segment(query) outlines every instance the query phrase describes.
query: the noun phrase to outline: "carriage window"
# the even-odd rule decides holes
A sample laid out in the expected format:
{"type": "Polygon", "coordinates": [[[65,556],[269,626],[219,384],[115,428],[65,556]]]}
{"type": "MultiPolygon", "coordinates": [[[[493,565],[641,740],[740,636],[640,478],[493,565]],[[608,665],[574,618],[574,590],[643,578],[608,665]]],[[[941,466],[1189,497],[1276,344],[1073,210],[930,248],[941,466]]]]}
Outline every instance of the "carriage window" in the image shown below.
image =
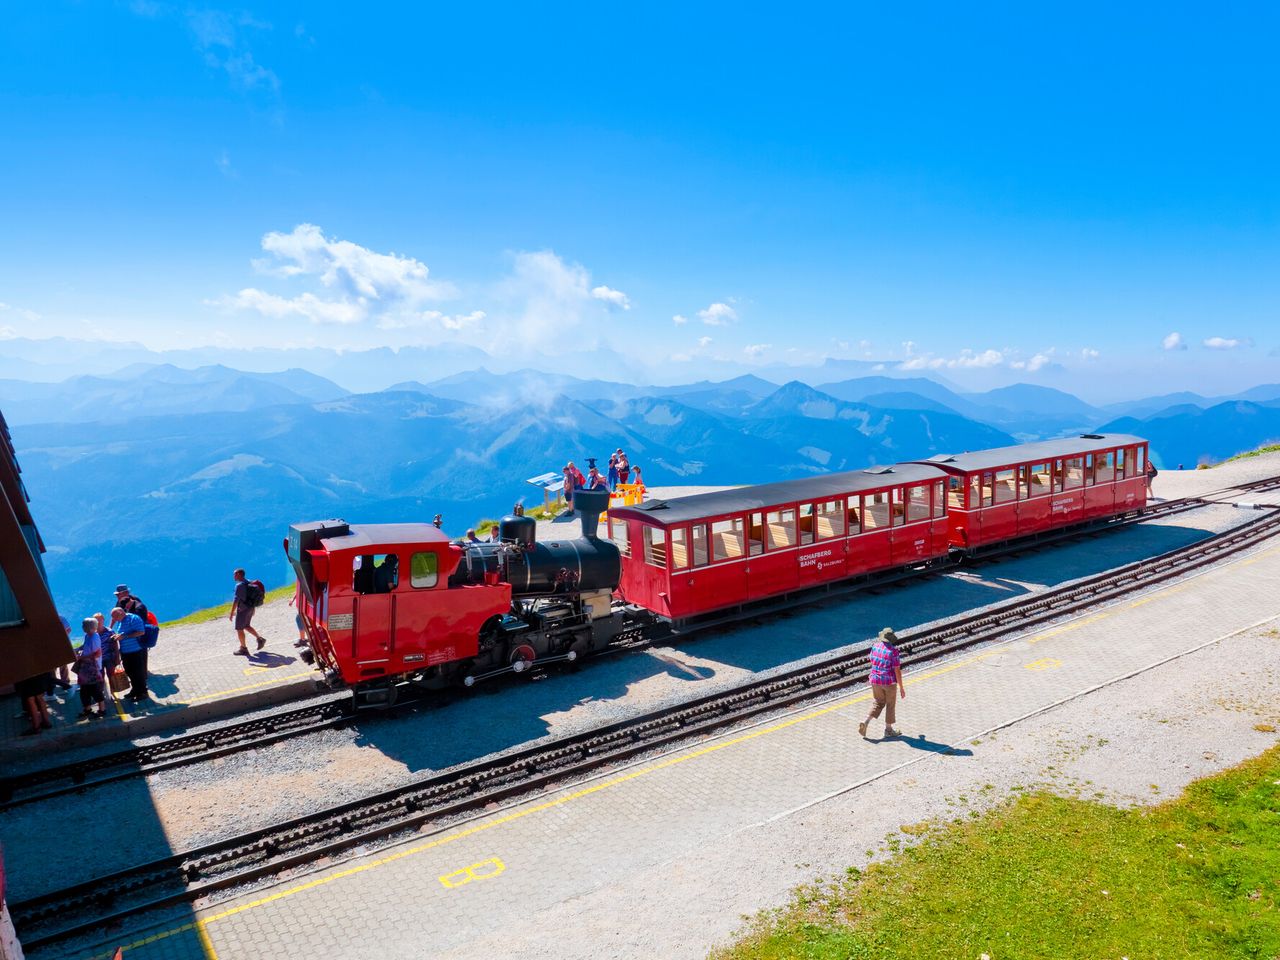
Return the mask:
{"type": "Polygon", "coordinates": [[[1144,457],[1145,447],[1139,446],[1134,449],[1134,476],[1142,476],[1145,471],[1144,457]]]}
{"type": "Polygon", "coordinates": [[[978,509],[981,505],[982,484],[980,474],[972,474],[969,479],[968,500],[968,509],[978,509]]]}
{"type": "Polygon", "coordinates": [[[986,472],[982,474],[982,483],[981,506],[988,507],[993,505],[995,478],[994,472],[986,472]]]}
{"type": "Polygon", "coordinates": [[[665,569],[667,562],[666,539],[666,531],[659,527],[646,526],[644,539],[645,547],[645,562],[665,569]]]}
{"type": "Polygon", "coordinates": [[[1083,457],[1075,457],[1064,460],[1064,489],[1070,489],[1077,488],[1083,485],[1083,457]]]}
{"type": "Polygon", "coordinates": [[[930,484],[919,484],[905,488],[906,500],[906,509],[905,522],[909,523],[921,520],[927,520],[930,516],[930,484]]]}
{"type": "Polygon", "coordinates": [[[905,513],[904,493],[901,487],[891,489],[891,524],[898,527],[904,523],[905,513]]]}
{"type": "Polygon", "coordinates": [[[859,511],[860,498],[856,496],[852,496],[848,499],[847,522],[847,528],[850,536],[862,533],[861,515],[859,511]]]}
{"type": "Polygon", "coordinates": [[[845,518],[844,503],[842,499],[823,502],[817,505],[817,512],[815,520],[816,534],[818,540],[844,536],[845,518]]]}
{"type": "Polygon", "coordinates": [[[689,565],[689,555],[686,542],[686,527],[673,528],[669,531],[671,548],[671,569],[686,569],[689,565]]]}
{"type": "Polygon", "coordinates": [[[411,586],[415,588],[432,588],[436,586],[438,581],[438,555],[432,552],[419,552],[411,555],[411,586]]]}
{"type": "Polygon", "coordinates": [[[748,532],[749,540],[749,554],[753,556],[760,555],[764,550],[764,544],[765,530],[762,512],[751,513],[748,532]]]}
{"type": "Polygon", "coordinates": [[[1033,464],[1029,469],[1029,487],[1031,496],[1037,496],[1049,494],[1052,488],[1052,467],[1050,463],[1033,464]]]}
{"type": "Polygon", "coordinates": [[[1096,455],[1095,460],[1095,474],[1096,482],[1100,483],[1111,482],[1115,476],[1115,456],[1114,451],[1107,451],[1096,455]]]}
{"type": "Polygon", "coordinates": [[[867,495],[863,499],[863,522],[865,530],[879,529],[889,527],[890,512],[889,497],[887,492],[883,491],[867,495]]]}
{"type": "Polygon", "coordinates": [[[353,589],[359,594],[380,594],[392,592],[398,583],[398,557],[394,554],[382,554],[378,555],[357,555],[353,560],[353,589]]]}
{"type": "Polygon", "coordinates": [[[1018,499],[1024,500],[1031,496],[1031,469],[1030,465],[1023,465],[1017,469],[1018,499]]]}
{"type": "Polygon", "coordinates": [[[712,525],[712,538],[713,558],[717,561],[741,558],[744,554],[743,521],[740,517],[734,519],[715,521],[712,525]]]}
{"type": "Polygon", "coordinates": [[[1126,465],[1125,448],[1116,449],[1116,456],[1115,479],[1119,480],[1126,478],[1126,465]]]}
{"type": "Polygon", "coordinates": [[[799,509],[799,527],[800,543],[805,544],[812,543],[814,539],[813,516],[813,504],[802,504],[799,509]]]}
{"type": "Polygon", "coordinates": [[[933,518],[943,518],[946,514],[947,500],[944,481],[940,480],[934,482],[933,501],[933,518]]]}
{"type": "Polygon", "coordinates": [[[794,508],[777,511],[770,511],[766,517],[766,526],[768,537],[768,548],[772,550],[796,545],[796,520],[794,508]]]}
{"type": "Polygon", "coordinates": [[[694,524],[691,529],[692,562],[695,567],[707,564],[709,559],[707,537],[707,524],[694,524]]]}
{"type": "Polygon", "coordinates": [[[946,500],[948,505],[954,509],[965,509],[963,483],[960,477],[951,476],[945,481],[947,491],[946,500]]]}
{"type": "Polygon", "coordinates": [[[1016,470],[1012,468],[996,472],[994,479],[994,503],[999,504],[1011,502],[1017,499],[1016,478],[1016,470]]]}
{"type": "Polygon", "coordinates": [[[1087,454],[1084,459],[1084,482],[1088,485],[1092,485],[1096,482],[1094,454],[1087,454]]]}
{"type": "Polygon", "coordinates": [[[627,522],[614,520],[609,518],[609,538],[615,545],[623,557],[630,557],[630,552],[627,522]]]}

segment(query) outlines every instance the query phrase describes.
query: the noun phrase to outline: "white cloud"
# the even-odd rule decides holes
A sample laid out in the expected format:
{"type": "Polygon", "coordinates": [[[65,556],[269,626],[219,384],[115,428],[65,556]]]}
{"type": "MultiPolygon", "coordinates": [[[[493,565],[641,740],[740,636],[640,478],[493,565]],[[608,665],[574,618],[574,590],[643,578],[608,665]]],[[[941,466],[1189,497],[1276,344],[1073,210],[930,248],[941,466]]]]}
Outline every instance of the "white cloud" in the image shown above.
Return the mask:
{"type": "Polygon", "coordinates": [[[590,294],[595,299],[603,301],[611,306],[625,310],[629,310],[631,306],[629,298],[624,292],[602,285],[591,289],[590,294]]]}
{"type": "Polygon", "coordinates": [[[457,293],[452,284],[431,280],[427,266],[412,257],[378,253],[351,242],[326,237],[320,227],[302,223],[289,233],[271,232],[262,237],[261,246],[271,256],[253,261],[254,267],[262,274],[297,281],[309,281],[332,293],[323,297],[310,290],[290,298],[251,287],[207,303],[234,309],[251,310],[270,318],[301,317],[320,324],[356,324],[374,317],[385,330],[421,326],[415,319],[427,303],[448,298],[457,293]]]}
{"type": "Polygon", "coordinates": [[[760,358],[764,353],[772,348],[773,344],[753,344],[745,347],[744,352],[748,358],[755,360],[760,358]]]}
{"type": "Polygon", "coordinates": [[[1167,351],[1182,350],[1188,349],[1181,334],[1175,331],[1170,333],[1162,339],[1162,343],[1163,349],[1167,351]]]}
{"type": "Polygon", "coordinates": [[[215,163],[221,173],[226,177],[230,179],[237,179],[239,174],[234,168],[231,163],[228,151],[226,149],[222,149],[215,159],[215,163]]]}
{"type": "MultiPolygon", "coordinates": [[[[1051,357],[1044,353],[1036,353],[1029,359],[1025,361],[1021,360],[1015,360],[1010,362],[1010,367],[1014,369],[1025,370],[1028,372],[1035,372],[1043,368],[1051,362],[1051,357]]],[[[989,354],[995,351],[988,351],[989,354]]],[[[995,365],[993,364],[982,364],[985,365],[995,365]]]]}
{"type": "Polygon", "coordinates": [[[193,36],[196,48],[210,67],[225,72],[233,85],[244,92],[265,91],[273,94],[278,93],[280,85],[278,76],[270,69],[256,62],[245,35],[249,29],[270,30],[272,25],[254,19],[246,13],[232,14],[225,11],[203,9],[187,11],[186,16],[187,25],[193,36]]]}
{"type": "Polygon", "coordinates": [[[308,291],[291,299],[252,288],[247,288],[232,296],[226,296],[206,303],[230,308],[255,311],[266,317],[280,319],[292,316],[302,317],[318,324],[358,324],[368,316],[365,302],[345,300],[333,301],[321,299],[308,291]]]}
{"type": "Polygon", "coordinates": [[[507,335],[520,342],[545,348],[561,339],[566,331],[581,325],[586,310],[592,302],[588,271],[579,264],[567,263],[551,250],[531,252],[520,252],[515,255],[512,274],[498,285],[498,297],[510,304],[507,335]]]}
{"type": "Polygon", "coordinates": [[[326,238],[320,227],[304,222],[289,233],[271,232],[263,236],[262,247],[279,262],[273,266],[269,260],[255,260],[255,266],[264,273],[279,276],[314,276],[327,288],[339,290],[348,295],[378,300],[402,300],[416,302],[447,299],[457,294],[453,285],[430,280],[428,266],[413,258],[400,256],[393,252],[382,254],[348,241],[326,238]]]}
{"type": "Polygon", "coordinates": [[[0,325],[0,340],[13,339],[17,337],[17,333],[12,327],[4,325],[0,325]]]}
{"type": "Polygon", "coordinates": [[[713,342],[713,338],[709,336],[703,336],[698,339],[697,343],[700,348],[705,348],[713,342]]]}
{"type": "Polygon", "coordinates": [[[688,319],[684,316],[676,313],[672,318],[673,323],[678,326],[682,326],[688,323],[688,319]]]}
{"type": "Polygon", "coordinates": [[[1100,352],[1096,349],[1086,347],[1081,350],[1081,358],[1086,361],[1091,361],[1100,357],[1100,352]]]}
{"type": "Polygon", "coordinates": [[[391,330],[416,329],[436,327],[453,332],[459,332],[475,326],[487,317],[484,310],[476,310],[466,314],[448,315],[436,310],[428,310],[415,314],[404,314],[390,315],[383,318],[377,323],[378,329],[391,330]]]}
{"type": "MultiPolygon", "coordinates": [[[[910,358],[899,365],[902,370],[950,369],[967,368],[990,368],[1004,363],[1005,357],[1001,351],[990,349],[978,352],[968,348],[963,349],[954,357],[937,357],[929,354],[913,355],[915,344],[909,341],[904,344],[910,358]]],[[[1049,359],[1045,357],[1043,361],[1033,368],[1020,361],[1012,365],[1034,370],[1039,368],[1049,359]]]]}
{"type": "Polygon", "coordinates": [[[1223,350],[1252,346],[1252,340],[1245,338],[1226,338],[1215,336],[1207,338],[1202,341],[1203,346],[1210,349],[1223,350]]]}
{"type": "Polygon", "coordinates": [[[702,320],[704,324],[716,326],[723,326],[738,320],[738,314],[731,305],[721,302],[711,303],[707,308],[698,311],[697,316],[702,320]]]}
{"type": "Polygon", "coordinates": [[[6,315],[12,317],[16,317],[24,322],[34,323],[40,320],[41,316],[38,312],[28,309],[14,306],[4,302],[0,302],[0,315],[6,315]]]}

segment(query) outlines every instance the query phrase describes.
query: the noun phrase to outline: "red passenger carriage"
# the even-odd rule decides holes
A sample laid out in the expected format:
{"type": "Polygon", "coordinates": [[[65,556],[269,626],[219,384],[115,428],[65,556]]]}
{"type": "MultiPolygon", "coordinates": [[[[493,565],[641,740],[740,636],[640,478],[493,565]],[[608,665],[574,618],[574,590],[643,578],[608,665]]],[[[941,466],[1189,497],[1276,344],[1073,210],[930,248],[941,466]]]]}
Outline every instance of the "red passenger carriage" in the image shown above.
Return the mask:
{"type": "Polygon", "coordinates": [[[610,535],[624,556],[619,593],[626,600],[675,623],[806,588],[894,568],[922,563],[948,554],[948,529],[944,472],[929,464],[901,464],[645,503],[609,510],[610,535]]]}
{"type": "Polygon", "coordinates": [[[938,467],[948,474],[948,510],[951,520],[951,545],[964,550],[1035,535],[1085,522],[1140,510],[1146,503],[1147,441],[1135,436],[1093,434],[961,454],[938,456],[919,463],[938,467]]]}

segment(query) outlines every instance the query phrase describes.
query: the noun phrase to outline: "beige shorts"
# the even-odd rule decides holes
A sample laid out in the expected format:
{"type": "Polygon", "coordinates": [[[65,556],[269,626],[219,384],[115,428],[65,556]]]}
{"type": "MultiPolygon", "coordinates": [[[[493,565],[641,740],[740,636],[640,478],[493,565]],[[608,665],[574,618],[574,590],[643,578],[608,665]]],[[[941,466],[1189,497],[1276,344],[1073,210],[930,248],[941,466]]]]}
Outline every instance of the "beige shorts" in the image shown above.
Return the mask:
{"type": "Polygon", "coordinates": [[[887,685],[871,684],[874,702],[869,718],[873,719],[879,716],[882,710],[886,710],[886,725],[892,727],[895,721],[895,711],[897,695],[897,684],[887,685]]]}

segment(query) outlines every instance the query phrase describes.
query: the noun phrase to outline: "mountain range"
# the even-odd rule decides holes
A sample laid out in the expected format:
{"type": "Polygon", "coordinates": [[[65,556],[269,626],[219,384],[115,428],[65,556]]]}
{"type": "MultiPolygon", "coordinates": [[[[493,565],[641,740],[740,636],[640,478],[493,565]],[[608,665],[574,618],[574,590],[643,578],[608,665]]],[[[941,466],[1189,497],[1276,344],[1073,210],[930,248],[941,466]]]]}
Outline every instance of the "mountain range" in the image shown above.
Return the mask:
{"type": "Polygon", "coordinates": [[[1205,407],[1189,401],[1148,414],[1155,397],[1119,409],[1095,408],[1064,392],[1025,383],[981,393],[961,393],[933,379],[868,376],[829,381],[817,387],[795,380],[778,385],[756,375],[673,386],[645,386],[524,369],[502,374],[480,369],[432,380],[408,379],[376,392],[352,393],[325,377],[299,369],[257,374],[214,364],[191,369],[133,362],[107,376],[79,375],[57,383],[0,380],[0,408],[9,422],[48,552],[46,562],[58,601],[76,616],[102,608],[114,583],[127,580],[162,614],[178,614],[225,598],[234,566],[245,566],[272,585],[288,577],[280,545],[290,522],[334,516],[368,522],[429,518],[443,512],[446,531],[458,535],[482,516],[498,516],[519,499],[542,499],[524,480],[575,459],[581,467],[621,445],[652,486],[675,484],[717,485],[762,482],[1098,429],[1138,433],[1152,439],[1153,458],[1163,467],[1222,458],[1280,436],[1280,385],[1205,407]]]}

